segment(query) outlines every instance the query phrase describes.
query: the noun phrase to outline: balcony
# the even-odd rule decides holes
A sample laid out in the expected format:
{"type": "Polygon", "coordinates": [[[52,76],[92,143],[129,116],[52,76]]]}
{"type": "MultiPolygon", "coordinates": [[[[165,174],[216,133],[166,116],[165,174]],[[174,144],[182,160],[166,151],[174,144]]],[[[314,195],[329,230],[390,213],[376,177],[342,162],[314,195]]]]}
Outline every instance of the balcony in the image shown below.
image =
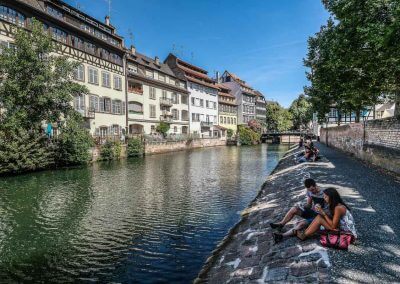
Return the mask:
{"type": "Polygon", "coordinates": [[[96,118],[95,117],[95,110],[87,108],[88,107],[84,107],[80,109],[76,109],[77,112],[81,114],[83,118],[92,119],[96,118]]]}
{"type": "Polygon", "coordinates": [[[165,106],[169,106],[170,108],[173,104],[171,99],[165,98],[161,98],[160,101],[160,105],[165,106]]]}
{"type": "Polygon", "coordinates": [[[170,116],[160,116],[160,121],[170,123],[172,123],[172,117],[170,116]]]}
{"type": "Polygon", "coordinates": [[[143,95],[143,88],[142,84],[130,82],[128,84],[128,91],[129,93],[133,93],[143,95]]]}
{"type": "Polygon", "coordinates": [[[171,112],[166,110],[162,110],[162,116],[172,116],[172,113],[171,112]]]}
{"type": "Polygon", "coordinates": [[[201,127],[209,127],[213,126],[213,122],[207,121],[201,121],[201,127]]]}

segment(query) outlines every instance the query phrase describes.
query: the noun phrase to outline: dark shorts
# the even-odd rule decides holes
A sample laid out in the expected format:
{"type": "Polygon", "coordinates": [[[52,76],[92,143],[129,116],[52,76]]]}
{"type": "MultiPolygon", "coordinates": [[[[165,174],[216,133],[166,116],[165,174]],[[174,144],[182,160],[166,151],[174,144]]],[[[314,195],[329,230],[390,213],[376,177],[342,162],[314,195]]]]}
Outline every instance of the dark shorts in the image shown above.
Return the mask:
{"type": "Polygon", "coordinates": [[[318,213],[313,210],[309,208],[303,208],[305,209],[300,209],[301,213],[301,217],[307,220],[308,223],[311,223],[318,214],[318,213]]]}

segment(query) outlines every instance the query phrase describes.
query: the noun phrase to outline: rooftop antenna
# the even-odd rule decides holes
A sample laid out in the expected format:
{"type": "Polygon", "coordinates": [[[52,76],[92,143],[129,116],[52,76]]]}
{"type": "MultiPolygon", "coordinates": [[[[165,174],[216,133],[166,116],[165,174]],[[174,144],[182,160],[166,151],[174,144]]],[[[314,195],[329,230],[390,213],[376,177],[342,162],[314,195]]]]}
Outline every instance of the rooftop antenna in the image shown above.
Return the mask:
{"type": "Polygon", "coordinates": [[[132,29],[128,29],[128,33],[130,41],[130,44],[133,45],[134,40],[134,36],[131,30],[132,29]]]}
{"type": "Polygon", "coordinates": [[[172,47],[172,54],[177,55],[175,42],[172,47]]]}
{"type": "Polygon", "coordinates": [[[111,19],[111,1],[113,0],[108,0],[108,6],[109,10],[108,14],[111,19]]]}

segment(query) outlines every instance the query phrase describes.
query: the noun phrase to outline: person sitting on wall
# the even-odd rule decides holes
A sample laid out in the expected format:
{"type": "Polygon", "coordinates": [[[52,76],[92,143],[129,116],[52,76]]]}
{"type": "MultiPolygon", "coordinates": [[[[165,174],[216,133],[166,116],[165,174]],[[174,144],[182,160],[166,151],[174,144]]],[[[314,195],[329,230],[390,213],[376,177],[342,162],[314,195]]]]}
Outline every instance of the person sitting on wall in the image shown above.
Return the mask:
{"type": "Polygon", "coordinates": [[[300,138],[298,148],[302,148],[304,144],[304,139],[302,138],[300,138]]]}
{"type": "Polygon", "coordinates": [[[313,150],[310,148],[306,146],[305,149],[304,154],[296,161],[299,163],[307,162],[316,160],[315,159],[315,156],[313,150]]]}
{"type": "Polygon", "coordinates": [[[323,191],[323,195],[324,201],[327,206],[328,210],[324,210],[319,204],[315,206],[315,209],[318,214],[313,220],[306,230],[303,232],[296,230],[295,229],[294,233],[299,239],[304,240],[310,237],[316,233],[320,230],[321,226],[326,230],[333,231],[337,231],[337,230],[349,233],[353,236],[352,242],[357,239],[357,235],[355,227],[354,219],[350,211],[350,209],[345,203],[338,192],[335,188],[328,188],[323,191]]]}
{"type": "Polygon", "coordinates": [[[304,220],[297,223],[293,229],[283,233],[274,232],[273,235],[275,243],[281,242],[284,238],[294,236],[297,231],[309,225],[318,215],[318,213],[315,209],[318,204],[324,209],[327,210],[327,205],[323,197],[323,192],[317,185],[314,179],[308,178],[304,180],[304,185],[306,189],[306,194],[307,200],[305,205],[297,205],[291,208],[280,222],[276,223],[270,223],[271,229],[277,229],[281,230],[284,226],[296,216],[301,216],[304,220]]]}

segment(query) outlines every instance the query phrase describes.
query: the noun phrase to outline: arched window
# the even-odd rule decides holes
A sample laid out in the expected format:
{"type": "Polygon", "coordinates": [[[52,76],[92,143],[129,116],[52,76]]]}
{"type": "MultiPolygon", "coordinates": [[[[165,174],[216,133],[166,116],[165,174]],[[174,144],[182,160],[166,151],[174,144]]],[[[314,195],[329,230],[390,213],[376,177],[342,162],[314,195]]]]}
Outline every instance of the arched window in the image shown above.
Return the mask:
{"type": "Polygon", "coordinates": [[[143,106],[142,104],[138,102],[130,101],[128,104],[128,109],[129,113],[143,114],[143,106]]]}
{"type": "Polygon", "coordinates": [[[24,15],[20,13],[15,10],[5,6],[1,5],[0,6],[0,19],[7,21],[20,26],[23,27],[25,27],[25,19],[26,19],[24,15]]]}

